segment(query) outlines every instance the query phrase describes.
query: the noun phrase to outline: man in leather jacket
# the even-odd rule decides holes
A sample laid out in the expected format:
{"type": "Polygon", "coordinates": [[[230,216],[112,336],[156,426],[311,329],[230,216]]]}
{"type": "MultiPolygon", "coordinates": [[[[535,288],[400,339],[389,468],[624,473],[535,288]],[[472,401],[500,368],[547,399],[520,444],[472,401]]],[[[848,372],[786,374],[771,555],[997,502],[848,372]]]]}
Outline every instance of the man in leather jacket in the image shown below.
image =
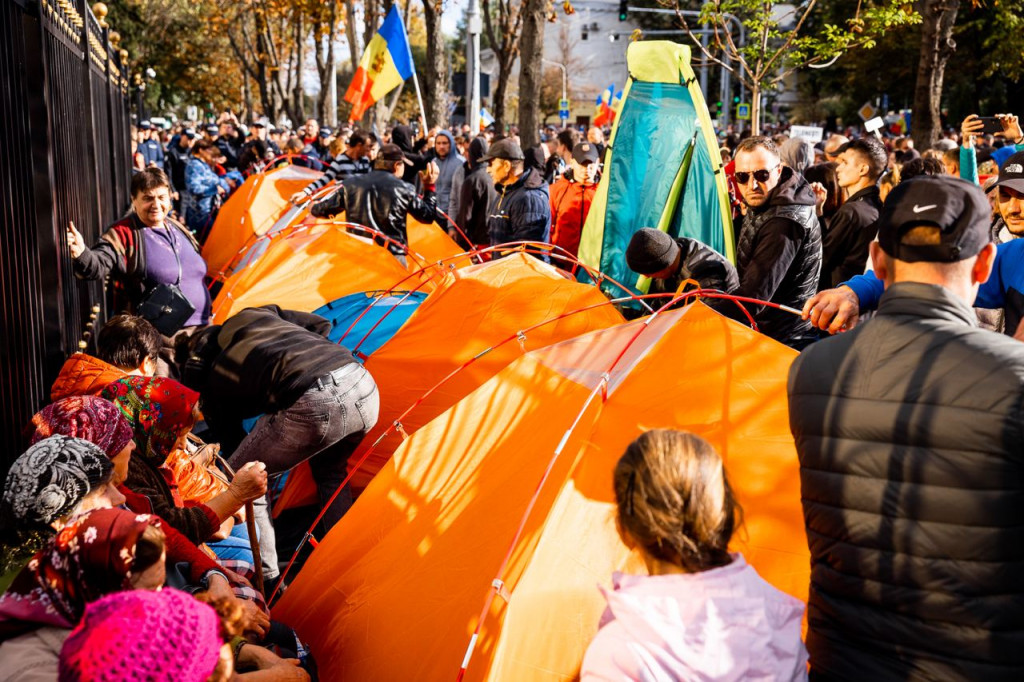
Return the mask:
{"type": "Polygon", "coordinates": [[[439,174],[438,166],[431,161],[420,174],[424,197],[417,196],[415,188],[401,179],[410,162],[396,144],[383,145],[370,173],[348,178],[342,188],[326,199],[313,205],[311,215],[318,217],[332,217],[345,210],[347,221],[373,228],[394,241],[387,246],[401,261],[407,244],[406,223],[407,215],[412,215],[415,219],[425,223],[433,223],[436,218],[435,184],[439,174]]]}

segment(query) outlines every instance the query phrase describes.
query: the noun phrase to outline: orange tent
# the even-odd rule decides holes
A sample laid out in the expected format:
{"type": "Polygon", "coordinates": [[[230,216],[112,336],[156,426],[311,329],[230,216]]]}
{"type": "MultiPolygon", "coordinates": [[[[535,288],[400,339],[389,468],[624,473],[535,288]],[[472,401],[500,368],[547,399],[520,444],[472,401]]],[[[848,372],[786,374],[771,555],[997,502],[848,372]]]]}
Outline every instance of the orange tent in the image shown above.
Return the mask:
{"type": "Polygon", "coordinates": [[[288,200],[291,195],[300,190],[323,174],[301,166],[287,165],[267,172],[252,175],[223,204],[202,250],[202,254],[207,263],[209,275],[214,276],[224,270],[236,260],[245,246],[253,243],[258,236],[282,229],[299,217],[297,211],[285,220],[281,220],[293,207],[288,200]]]}
{"type": "MultiPolygon", "coordinates": [[[[374,353],[365,364],[378,385],[381,397],[380,415],[376,426],[350,460],[350,468],[392,423],[422,398],[423,402],[402,418],[403,432],[409,434],[441,413],[526,351],[621,323],[623,319],[596,287],[569,280],[556,269],[520,252],[505,258],[449,272],[396,335],[374,353]],[[424,396],[432,387],[476,355],[514,336],[523,331],[522,340],[510,340],[479,358],[430,395],[424,396]]],[[[355,472],[352,483],[357,489],[365,486],[402,442],[401,433],[391,433],[374,449],[367,461],[355,472]]],[[[309,468],[298,468],[275,506],[275,512],[316,500],[309,468]]],[[[347,342],[353,348],[359,338],[347,342]]]]}
{"type": "Polygon", "coordinates": [[[406,440],[349,511],[320,544],[274,610],[274,617],[295,627],[317,657],[322,679],[454,680],[483,613],[484,618],[466,670],[466,680],[570,680],[578,671],[584,650],[595,633],[604,604],[595,585],[608,584],[613,570],[637,570],[613,529],[611,472],[626,445],[644,430],[657,427],[685,428],[709,439],[723,455],[747,521],[734,542],[760,574],[779,588],[805,600],[809,577],[809,560],[801,514],[797,457],[788,426],[786,377],[795,352],[698,304],[583,335],[522,356],[406,440]]]}
{"type": "Polygon", "coordinates": [[[367,239],[349,234],[344,227],[328,224],[302,225],[275,236],[258,260],[227,278],[213,306],[213,321],[218,324],[242,308],[273,303],[288,308],[309,312],[328,302],[352,293],[387,288],[408,278],[409,271],[384,248],[367,239]]]}

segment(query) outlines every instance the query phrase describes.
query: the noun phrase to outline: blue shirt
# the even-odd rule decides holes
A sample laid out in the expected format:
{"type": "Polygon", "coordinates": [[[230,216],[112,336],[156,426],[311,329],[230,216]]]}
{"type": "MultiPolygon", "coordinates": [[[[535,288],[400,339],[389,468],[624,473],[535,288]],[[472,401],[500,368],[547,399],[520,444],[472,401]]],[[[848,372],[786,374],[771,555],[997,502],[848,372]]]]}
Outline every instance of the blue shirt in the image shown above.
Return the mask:
{"type": "MultiPolygon", "coordinates": [[[[988,280],[980,286],[974,303],[975,307],[991,309],[1004,308],[1006,313],[1005,333],[1012,336],[1024,315],[1024,239],[1016,239],[1002,244],[998,244],[992,273],[988,280]]],[[[850,287],[858,297],[861,310],[875,310],[884,290],[884,283],[871,271],[865,274],[856,276],[840,285],[850,287]]]]}

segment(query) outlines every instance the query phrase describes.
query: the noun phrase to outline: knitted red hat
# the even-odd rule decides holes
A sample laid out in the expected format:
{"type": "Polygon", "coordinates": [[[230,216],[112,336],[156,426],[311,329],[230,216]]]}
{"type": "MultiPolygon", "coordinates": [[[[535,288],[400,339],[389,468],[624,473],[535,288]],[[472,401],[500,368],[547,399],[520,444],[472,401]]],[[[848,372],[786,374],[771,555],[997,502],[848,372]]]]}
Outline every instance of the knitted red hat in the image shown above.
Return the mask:
{"type": "Polygon", "coordinates": [[[216,666],[222,644],[219,633],[219,618],[214,610],[185,593],[170,588],[158,592],[139,590],[110,594],[88,605],[82,620],[65,642],[60,655],[58,681],[63,682],[128,682],[138,680],[151,680],[157,682],[205,682],[216,666]]]}

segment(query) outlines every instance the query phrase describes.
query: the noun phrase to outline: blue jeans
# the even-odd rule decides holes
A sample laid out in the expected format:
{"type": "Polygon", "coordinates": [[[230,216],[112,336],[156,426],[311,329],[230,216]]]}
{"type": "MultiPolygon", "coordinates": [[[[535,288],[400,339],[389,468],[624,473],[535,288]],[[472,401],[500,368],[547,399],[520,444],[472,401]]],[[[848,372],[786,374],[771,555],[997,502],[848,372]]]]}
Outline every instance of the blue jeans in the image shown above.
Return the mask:
{"type": "MultiPolygon", "coordinates": [[[[348,459],[365,435],[376,423],[379,413],[379,394],[373,378],[363,366],[353,362],[326,374],[320,378],[291,406],[282,411],[262,416],[230,458],[229,463],[236,470],[250,461],[263,461],[271,475],[286,471],[309,459],[321,504],[325,506],[346,477],[348,459]]],[[[330,529],[352,505],[351,491],[347,485],[326,511],[323,521],[325,531],[330,529]]],[[[261,550],[265,563],[276,567],[273,528],[260,523],[261,550]]],[[[257,522],[261,521],[262,514],[256,514],[257,522]]]]}
{"type": "Polygon", "coordinates": [[[235,560],[244,561],[252,565],[254,561],[246,525],[236,523],[228,537],[222,540],[206,543],[218,558],[224,560],[235,560]]]}

